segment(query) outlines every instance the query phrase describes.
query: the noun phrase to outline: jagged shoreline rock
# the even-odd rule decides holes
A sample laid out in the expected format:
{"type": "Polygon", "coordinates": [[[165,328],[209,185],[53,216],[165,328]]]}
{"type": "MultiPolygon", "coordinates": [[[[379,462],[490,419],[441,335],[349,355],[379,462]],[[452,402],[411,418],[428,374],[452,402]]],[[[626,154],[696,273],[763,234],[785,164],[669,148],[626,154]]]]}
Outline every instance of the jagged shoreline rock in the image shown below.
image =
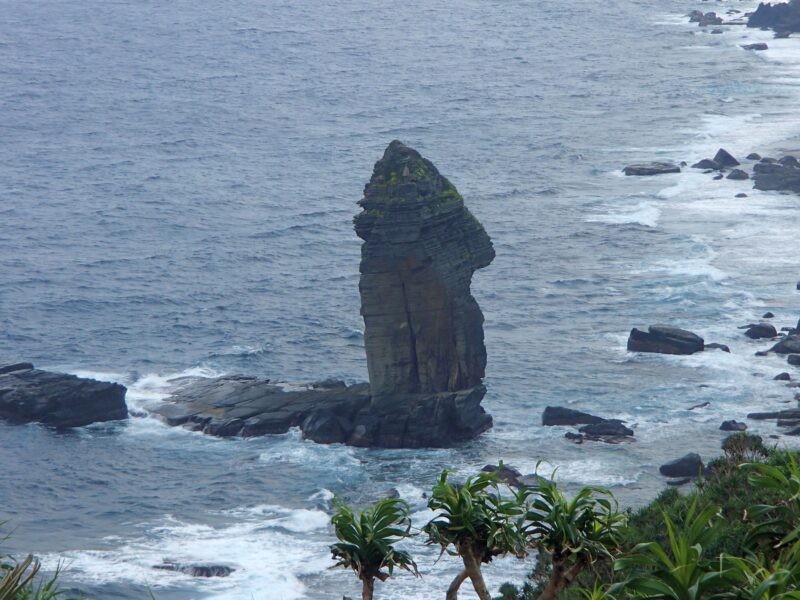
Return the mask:
{"type": "Polygon", "coordinates": [[[15,423],[25,423],[36,422],[58,428],[81,427],[92,423],[127,419],[128,413],[125,401],[126,388],[122,385],[37,369],[30,363],[0,364],[0,418],[15,423]]]}
{"type": "Polygon", "coordinates": [[[689,331],[674,327],[663,325],[648,326],[647,332],[635,328],[631,330],[627,344],[628,351],[638,352],[688,355],[703,351],[705,347],[704,339],[689,331]]]}
{"type": "Polygon", "coordinates": [[[753,28],[769,28],[779,33],[786,34],[794,32],[800,32],[800,0],[790,0],[789,2],[772,4],[773,3],[760,3],[757,9],[748,18],[747,26],[753,28]]]}

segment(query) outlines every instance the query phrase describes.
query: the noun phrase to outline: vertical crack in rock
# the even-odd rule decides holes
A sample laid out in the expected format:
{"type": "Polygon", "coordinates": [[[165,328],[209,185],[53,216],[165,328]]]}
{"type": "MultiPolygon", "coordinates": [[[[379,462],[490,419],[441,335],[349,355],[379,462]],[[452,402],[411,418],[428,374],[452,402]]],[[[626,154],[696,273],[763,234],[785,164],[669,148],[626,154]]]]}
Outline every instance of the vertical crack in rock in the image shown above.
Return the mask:
{"type": "Polygon", "coordinates": [[[412,370],[411,377],[411,385],[419,390],[419,372],[417,364],[418,360],[416,346],[416,336],[414,330],[414,326],[408,304],[408,300],[405,283],[401,281],[402,293],[404,301],[404,306],[406,318],[406,326],[409,332],[409,337],[411,361],[412,370]],[[413,386],[414,381],[417,384],[413,386]]]}

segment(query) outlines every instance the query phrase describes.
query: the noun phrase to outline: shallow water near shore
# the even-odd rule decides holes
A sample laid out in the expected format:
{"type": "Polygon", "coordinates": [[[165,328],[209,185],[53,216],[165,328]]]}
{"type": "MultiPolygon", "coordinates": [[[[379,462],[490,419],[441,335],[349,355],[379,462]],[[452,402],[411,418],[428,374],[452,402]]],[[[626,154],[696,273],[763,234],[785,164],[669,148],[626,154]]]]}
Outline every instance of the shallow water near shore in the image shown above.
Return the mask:
{"type": "MultiPolygon", "coordinates": [[[[394,137],[414,146],[452,180],[496,244],[497,259],[473,279],[473,292],[484,313],[488,355],[486,408],[496,419],[493,430],[459,449],[377,450],[315,445],[291,433],[250,440],[221,440],[167,427],[147,416],[58,434],[36,426],[0,426],[0,518],[16,529],[8,549],[42,555],[50,568],[65,560],[64,582],[94,599],[142,599],[150,589],[159,600],[326,600],[357,593],[351,574],[328,570],[328,510],[334,493],[358,505],[396,489],[413,505],[417,524],[429,517],[421,496],[444,467],[465,475],[501,458],[525,472],[555,473],[568,490],[586,484],[608,485],[625,505],[641,505],[665,487],[657,465],[692,450],[708,458],[719,451],[719,422],[792,401],[792,392],[771,378],[788,367],[780,358],[752,356],[769,344],[748,340],[737,328],[772,310],[777,328],[798,322],[799,198],[751,190],[751,182],[713,181],[698,171],[645,179],[621,176],[623,165],[645,160],[697,161],[723,146],[740,158],[753,151],[774,156],[799,151],[800,39],[772,40],[769,33],[732,26],[717,36],[686,22],[688,10],[750,10],[754,2],[554,2],[356,3],[237,2],[200,8],[182,0],[165,5],[143,2],[31,3],[9,0],[0,32],[0,355],[127,385],[129,405],[144,410],[163,399],[169,377],[242,373],[295,381],[366,378],[358,290],[359,242],[350,223],[373,164],[394,137]],[[636,443],[570,445],[562,429],[539,426],[546,405],[566,405],[635,424],[636,443]],[[628,355],[624,346],[630,327],[672,322],[732,348],[689,357],[628,355]],[[151,568],[165,559],[228,564],[236,569],[229,578],[204,580],[151,568]],[[768,40],[766,53],[745,52],[739,44],[768,40]]],[[[439,598],[458,566],[429,548],[414,545],[424,579],[402,576],[378,589],[382,599],[439,598]]],[[[504,559],[486,569],[490,586],[521,580],[531,565],[504,559]]],[[[773,424],[749,422],[755,433],[776,434],[773,424]]]]}

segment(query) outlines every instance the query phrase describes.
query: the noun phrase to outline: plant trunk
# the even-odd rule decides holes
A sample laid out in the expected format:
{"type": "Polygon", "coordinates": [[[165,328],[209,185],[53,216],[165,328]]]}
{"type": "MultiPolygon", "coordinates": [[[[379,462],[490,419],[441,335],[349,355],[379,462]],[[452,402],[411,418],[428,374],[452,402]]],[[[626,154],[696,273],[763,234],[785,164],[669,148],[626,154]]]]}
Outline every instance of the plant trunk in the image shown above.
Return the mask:
{"type": "Polygon", "coordinates": [[[362,580],[362,600],[373,600],[374,588],[374,578],[366,578],[362,580]]]}
{"type": "Polygon", "coordinates": [[[457,600],[459,590],[462,583],[467,579],[468,575],[466,569],[465,569],[460,572],[452,582],[448,588],[446,596],[446,600],[457,600]]]}
{"type": "Polygon", "coordinates": [[[559,594],[571,584],[583,568],[585,563],[582,559],[567,570],[563,562],[554,558],[553,563],[553,570],[546,586],[538,600],[556,600],[559,594]]]}
{"type": "Polygon", "coordinates": [[[465,566],[465,570],[472,583],[475,590],[480,600],[492,600],[482,575],[479,558],[476,555],[472,548],[464,548],[462,555],[463,561],[465,566]]]}

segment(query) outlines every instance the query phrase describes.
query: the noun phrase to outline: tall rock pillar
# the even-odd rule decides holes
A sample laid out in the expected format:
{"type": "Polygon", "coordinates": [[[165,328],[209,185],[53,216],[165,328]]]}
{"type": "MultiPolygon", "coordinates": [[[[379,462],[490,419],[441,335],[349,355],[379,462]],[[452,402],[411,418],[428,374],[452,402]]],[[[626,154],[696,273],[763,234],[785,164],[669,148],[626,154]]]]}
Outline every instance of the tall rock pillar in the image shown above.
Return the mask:
{"type": "Polygon", "coordinates": [[[486,362],[482,313],[469,288],[474,271],[489,265],[495,255],[489,235],[466,207],[456,188],[425,157],[398,141],[392,142],[376,165],[359,204],[364,210],[354,218],[356,234],[365,241],[362,246],[360,289],[373,412],[381,416],[381,445],[447,445],[447,439],[431,443],[436,435],[455,440],[471,438],[491,426],[491,417],[479,406],[486,389],[482,385],[486,362]],[[422,424],[403,418],[404,414],[426,420],[429,433],[419,433],[422,424]],[[384,434],[386,429],[401,429],[388,422],[386,417],[403,421],[403,430],[384,434]]]}

